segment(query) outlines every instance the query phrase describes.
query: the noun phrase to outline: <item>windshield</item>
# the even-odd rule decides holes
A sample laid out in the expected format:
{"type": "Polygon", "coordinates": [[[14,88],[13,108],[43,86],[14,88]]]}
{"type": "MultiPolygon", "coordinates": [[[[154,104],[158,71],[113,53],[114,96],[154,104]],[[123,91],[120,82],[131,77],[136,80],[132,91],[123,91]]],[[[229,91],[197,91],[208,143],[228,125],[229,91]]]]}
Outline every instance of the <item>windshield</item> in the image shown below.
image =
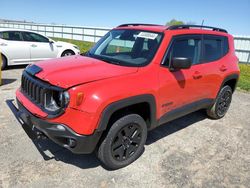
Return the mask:
{"type": "Polygon", "coordinates": [[[100,59],[107,62],[125,66],[143,66],[147,64],[151,61],[155,54],[160,44],[162,37],[162,33],[158,33],[146,31],[134,30],[112,30],[106,34],[86,55],[95,58],[100,59]]]}

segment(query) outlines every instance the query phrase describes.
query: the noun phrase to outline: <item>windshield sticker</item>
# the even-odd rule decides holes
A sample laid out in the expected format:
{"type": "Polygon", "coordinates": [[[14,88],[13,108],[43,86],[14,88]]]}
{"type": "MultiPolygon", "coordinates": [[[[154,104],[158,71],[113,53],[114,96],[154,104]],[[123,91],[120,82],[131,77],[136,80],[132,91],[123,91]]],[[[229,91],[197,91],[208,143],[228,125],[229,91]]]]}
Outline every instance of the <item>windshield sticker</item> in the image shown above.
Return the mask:
{"type": "Polygon", "coordinates": [[[137,36],[137,37],[149,39],[153,39],[151,40],[157,39],[155,38],[159,35],[155,33],[144,32],[140,32],[137,36]]]}

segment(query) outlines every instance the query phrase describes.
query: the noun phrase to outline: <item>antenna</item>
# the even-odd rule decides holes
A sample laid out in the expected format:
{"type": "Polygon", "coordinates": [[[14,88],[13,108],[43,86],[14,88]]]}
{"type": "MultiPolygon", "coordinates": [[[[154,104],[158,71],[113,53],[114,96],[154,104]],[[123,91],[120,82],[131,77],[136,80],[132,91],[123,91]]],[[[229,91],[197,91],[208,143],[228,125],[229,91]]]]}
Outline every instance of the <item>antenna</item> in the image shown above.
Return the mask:
{"type": "Polygon", "coordinates": [[[204,23],[204,19],[203,18],[201,25],[201,30],[202,28],[204,23]]]}

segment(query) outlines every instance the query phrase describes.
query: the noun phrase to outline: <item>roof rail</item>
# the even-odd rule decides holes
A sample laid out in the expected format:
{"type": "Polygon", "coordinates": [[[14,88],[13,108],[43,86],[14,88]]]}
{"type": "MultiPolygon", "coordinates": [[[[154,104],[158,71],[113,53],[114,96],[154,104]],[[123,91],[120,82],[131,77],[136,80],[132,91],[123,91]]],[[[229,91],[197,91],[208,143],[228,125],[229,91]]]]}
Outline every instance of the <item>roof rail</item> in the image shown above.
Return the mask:
{"type": "Polygon", "coordinates": [[[136,26],[161,26],[163,25],[151,24],[135,23],[130,23],[128,24],[124,24],[117,26],[119,27],[123,27],[136,26]]]}
{"type": "Polygon", "coordinates": [[[214,31],[217,31],[227,33],[227,30],[219,28],[209,26],[197,25],[174,25],[170,26],[166,29],[168,30],[172,30],[183,29],[198,28],[203,29],[201,28],[210,29],[214,31]]]}

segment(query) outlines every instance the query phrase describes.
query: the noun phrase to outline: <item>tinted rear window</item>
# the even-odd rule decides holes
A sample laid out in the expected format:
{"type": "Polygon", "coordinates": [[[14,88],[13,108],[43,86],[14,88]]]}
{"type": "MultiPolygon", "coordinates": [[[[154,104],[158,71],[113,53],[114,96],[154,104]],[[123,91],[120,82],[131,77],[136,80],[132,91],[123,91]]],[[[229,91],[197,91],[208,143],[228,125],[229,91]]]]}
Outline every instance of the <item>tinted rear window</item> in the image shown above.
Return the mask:
{"type": "Polygon", "coordinates": [[[0,33],[2,34],[0,35],[2,39],[16,41],[22,41],[21,33],[18,31],[5,31],[0,33]]]}
{"type": "Polygon", "coordinates": [[[204,53],[203,58],[204,62],[210,62],[215,61],[221,58],[227,54],[228,50],[228,41],[226,37],[214,36],[204,36],[204,41],[203,45],[204,53]]]}
{"type": "Polygon", "coordinates": [[[229,50],[229,46],[228,39],[227,37],[223,37],[223,55],[226,55],[227,54],[229,50]]]}

